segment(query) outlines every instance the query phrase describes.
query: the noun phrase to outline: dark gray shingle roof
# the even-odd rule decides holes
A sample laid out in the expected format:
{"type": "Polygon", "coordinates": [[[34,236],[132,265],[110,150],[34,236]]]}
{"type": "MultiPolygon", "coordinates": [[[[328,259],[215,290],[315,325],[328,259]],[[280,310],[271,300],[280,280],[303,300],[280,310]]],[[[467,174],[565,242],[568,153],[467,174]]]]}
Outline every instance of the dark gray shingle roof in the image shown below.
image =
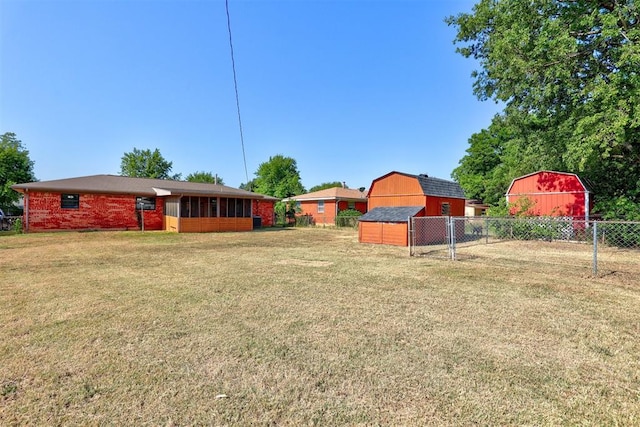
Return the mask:
{"type": "Polygon", "coordinates": [[[90,176],[17,184],[11,187],[16,190],[22,192],[26,190],[37,191],[95,193],[128,194],[134,194],[142,196],[167,195],[209,195],[239,197],[258,199],[267,198],[267,196],[217,184],[190,182],[158,179],[129,177],[113,175],[95,175],[90,176]]]}
{"type": "Polygon", "coordinates": [[[407,206],[403,207],[376,207],[360,217],[359,216],[359,221],[375,222],[406,222],[408,218],[416,215],[425,208],[422,206],[407,206]]]}
{"type": "Polygon", "coordinates": [[[454,198],[465,199],[464,192],[458,183],[438,178],[431,177],[422,174],[415,176],[420,184],[425,195],[430,196],[454,198]]]}

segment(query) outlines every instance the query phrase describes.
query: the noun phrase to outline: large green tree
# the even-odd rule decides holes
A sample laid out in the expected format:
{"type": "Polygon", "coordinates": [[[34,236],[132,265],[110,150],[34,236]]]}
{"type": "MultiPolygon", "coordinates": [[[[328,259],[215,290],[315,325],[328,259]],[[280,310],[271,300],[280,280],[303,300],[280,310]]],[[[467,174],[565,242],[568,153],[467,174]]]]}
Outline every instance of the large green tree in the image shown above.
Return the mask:
{"type": "Polygon", "coordinates": [[[123,176],[152,178],[161,179],[180,179],[181,174],[175,174],[171,175],[172,163],[164,159],[159,150],[155,149],[153,152],[149,149],[142,150],[134,148],[132,152],[126,153],[122,157],[120,174],[123,176]]]}
{"type": "MultiPolygon", "coordinates": [[[[344,183],[337,181],[333,181],[335,182],[327,182],[314,186],[309,189],[309,192],[321,191],[321,190],[338,187],[342,187],[344,183]]],[[[345,188],[349,188],[347,187],[345,186],[345,188]]]]}
{"type": "Polygon", "coordinates": [[[239,187],[241,189],[248,191],[254,191],[255,187],[255,178],[245,183],[241,183],[239,187]]]}
{"type": "MultiPolygon", "coordinates": [[[[456,41],[460,54],[478,60],[481,68],[474,73],[474,92],[482,100],[492,99],[505,104],[499,127],[507,130],[508,137],[497,142],[500,162],[490,155],[486,169],[493,170],[517,162],[521,172],[532,172],[538,169],[555,169],[576,172],[591,180],[601,201],[623,197],[636,203],[640,202],[640,15],[635,0],[481,0],[474,6],[473,11],[448,18],[447,22],[457,28],[456,41]]],[[[478,145],[479,154],[472,148],[454,174],[467,192],[478,194],[471,157],[482,158],[486,153],[477,139],[494,136],[496,130],[490,127],[487,135],[472,137],[471,146],[478,145]]]]}
{"type": "Polygon", "coordinates": [[[13,204],[19,200],[20,194],[10,188],[13,184],[32,182],[36,180],[33,170],[34,166],[34,162],[30,159],[28,151],[14,133],[7,132],[1,135],[0,144],[0,206],[6,213],[13,204]]]}
{"type": "Polygon", "coordinates": [[[500,116],[495,116],[491,126],[471,136],[466,154],[461,160],[459,166],[453,170],[452,177],[464,188],[466,197],[473,199],[479,199],[489,204],[496,204],[503,195],[502,186],[502,176],[498,176],[498,170],[502,169],[502,155],[509,136],[500,116]]]}
{"type": "Polygon", "coordinates": [[[197,171],[186,176],[186,181],[192,182],[209,183],[224,185],[223,179],[216,175],[211,172],[197,171]]]}
{"type": "Polygon", "coordinates": [[[270,156],[269,161],[260,164],[257,171],[255,173],[256,177],[253,181],[254,186],[253,191],[263,194],[273,196],[279,198],[285,198],[296,195],[303,194],[305,190],[301,183],[300,174],[298,170],[296,161],[292,158],[281,155],[270,156]]]}

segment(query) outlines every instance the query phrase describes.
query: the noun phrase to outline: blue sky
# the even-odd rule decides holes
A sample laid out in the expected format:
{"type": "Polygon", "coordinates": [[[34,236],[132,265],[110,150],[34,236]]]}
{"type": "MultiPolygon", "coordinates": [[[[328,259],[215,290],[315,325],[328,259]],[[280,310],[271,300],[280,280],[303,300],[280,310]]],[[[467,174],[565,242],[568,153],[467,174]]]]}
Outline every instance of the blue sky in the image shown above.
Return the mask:
{"type": "MultiPolygon", "coordinates": [[[[487,126],[500,107],[492,102],[481,102],[473,96],[471,72],[478,64],[455,53],[454,30],[443,22],[445,16],[471,11],[474,1],[456,0],[229,0],[229,4],[248,176],[252,180],[259,165],[278,153],[295,159],[305,188],[329,181],[345,181],[350,188],[369,186],[372,180],[393,170],[448,179],[467,149],[469,136],[487,126]]],[[[217,173],[227,184],[236,187],[247,181],[238,124],[224,0],[0,0],[0,133],[14,132],[30,152],[39,181],[97,174],[119,174],[122,155],[135,149],[159,149],[164,158],[173,163],[172,172],[184,176],[197,171],[217,173]]]]}

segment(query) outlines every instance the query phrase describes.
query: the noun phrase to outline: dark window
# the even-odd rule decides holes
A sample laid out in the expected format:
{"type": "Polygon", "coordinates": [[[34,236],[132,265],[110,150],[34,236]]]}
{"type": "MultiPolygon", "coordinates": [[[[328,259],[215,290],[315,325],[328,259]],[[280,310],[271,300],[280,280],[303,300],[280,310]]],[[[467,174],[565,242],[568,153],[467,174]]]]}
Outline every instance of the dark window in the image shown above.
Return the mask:
{"type": "Polygon", "coordinates": [[[180,217],[185,218],[189,218],[190,216],[190,199],[188,196],[184,196],[181,198],[180,207],[180,217]]]}
{"type": "Polygon", "coordinates": [[[226,217],[228,216],[227,209],[227,205],[228,199],[226,198],[220,198],[220,217],[226,217]]]}
{"type": "Polygon", "coordinates": [[[241,199],[236,199],[236,217],[242,217],[244,216],[243,211],[243,200],[241,199]]]}
{"type": "Polygon", "coordinates": [[[442,216],[446,216],[450,215],[450,204],[448,203],[442,203],[441,206],[441,214],[442,216]]]}
{"type": "Polygon", "coordinates": [[[227,216],[230,217],[235,217],[236,215],[236,199],[234,198],[228,198],[227,201],[227,216]]]}
{"type": "Polygon", "coordinates": [[[79,194],[61,194],[61,208],[64,209],[79,209],[79,194]]]}
{"type": "Polygon", "coordinates": [[[201,217],[209,217],[209,207],[208,209],[209,198],[207,197],[201,197],[199,198],[200,202],[200,211],[201,217]]]}
{"type": "Polygon", "coordinates": [[[136,197],[136,209],[139,210],[155,210],[156,208],[156,198],[152,197],[136,197]]]}
{"type": "Polygon", "coordinates": [[[237,207],[235,198],[220,198],[220,216],[227,217],[236,217],[237,207]]]}
{"type": "Polygon", "coordinates": [[[250,217],[252,216],[251,207],[251,200],[249,199],[244,199],[244,217],[250,217]]]}
{"type": "Polygon", "coordinates": [[[210,216],[212,217],[216,217],[218,216],[217,209],[217,198],[213,197],[211,198],[210,199],[210,216]]]}
{"type": "Polygon", "coordinates": [[[199,198],[197,197],[191,197],[191,217],[194,218],[200,217],[199,206],[199,198]]]}

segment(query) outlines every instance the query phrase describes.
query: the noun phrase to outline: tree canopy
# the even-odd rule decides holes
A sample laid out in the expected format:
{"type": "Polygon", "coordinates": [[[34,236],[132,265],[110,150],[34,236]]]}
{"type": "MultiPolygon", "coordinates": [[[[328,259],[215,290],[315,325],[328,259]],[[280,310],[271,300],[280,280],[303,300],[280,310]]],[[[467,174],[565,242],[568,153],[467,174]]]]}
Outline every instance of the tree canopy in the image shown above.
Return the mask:
{"type": "Polygon", "coordinates": [[[240,184],[239,189],[242,189],[248,191],[254,191],[255,185],[255,179],[256,178],[252,179],[246,183],[242,183],[240,184]]]}
{"type": "Polygon", "coordinates": [[[172,163],[164,159],[159,150],[155,149],[153,152],[149,149],[142,150],[134,148],[132,152],[126,153],[122,157],[120,174],[123,176],[152,178],[161,179],[180,179],[181,174],[177,174],[171,175],[172,163]]]}
{"type": "Polygon", "coordinates": [[[19,200],[20,194],[10,188],[15,184],[31,182],[36,181],[33,170],[34,166],[34,162],[29,158],[29,153],[19,139],[17,139],[16,134],[11,132],[5,132],[0,139],[0,207],[7,211],[13,204],[19,200]]]}
{"type": "Polygon", "coordinates": [[[186,181],[192,182],[209,183],[224,185],[223,179],[216,175],[211,172],[197,171],[186,176],[186,181]]]}
{"type": "MultiPolygon", "coordinates": [[[[337,181],[333,181],[335,182],[327,182],[314,186],[309,189],[309,192],[321,191],[321,190],[338,187],[342,187],[344,183],[337,181]]],[[[346,186],[345,184],[345,188],[349,188],[346,186]]]]}
{"type": "Polygon", "coordinates": [[[470,196],[482,195],[487,201],[493,201],[496,192],[503,194],[511,179],[521,174],[548,169],[578,173],[592,182],[598,199],[606,202],[623,196],[637,204],[640,199],[640,12],[634,0],[480,0],[471,12],[447,18],[447,22],[457,28],[457,51],[464,56],[478,60],[481,68],[474,72],[474,92],[480,100],[492,99],[505,105],[503,113],[494,119],[490,127],[470,137],[470,147],[453,175],[470,196]]]}
{"type": "Polygon", "coordinates": [[[305,190],[301,183],[300,174],[298,170],[296,161],[292,158],[279,155],[271,156],[269,161],[260,164],[257,171],[255,173],[256,177],[253,181],[254,186],[253,191],[263,194],[279,198],[285,198],[296,195],[303,194],[305,190]]]}

